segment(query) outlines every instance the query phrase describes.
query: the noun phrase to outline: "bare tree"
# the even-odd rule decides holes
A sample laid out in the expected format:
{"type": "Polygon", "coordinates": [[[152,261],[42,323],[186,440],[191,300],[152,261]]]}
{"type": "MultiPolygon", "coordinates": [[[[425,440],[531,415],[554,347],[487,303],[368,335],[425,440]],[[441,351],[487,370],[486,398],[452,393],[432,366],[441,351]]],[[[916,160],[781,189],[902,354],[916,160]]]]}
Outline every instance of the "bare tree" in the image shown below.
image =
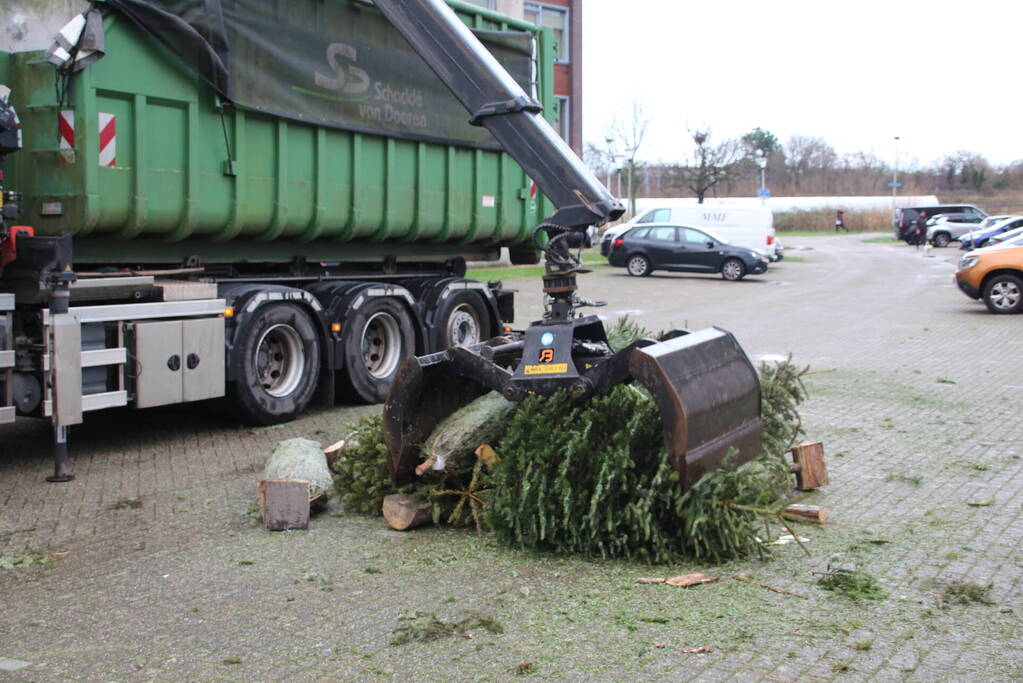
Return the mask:
{"type": "Polygon", "coordinates": [[[636,184],[634,180],[642,163],[637,160],[638,153],[646,134],[649,123],[640,104],[633,102],[630,118],[625,121],[616,116],[607,137],[611,154],[616,156],[620,155],[623,161],[622,168],[627,173],[627,194],[629,205],[629,215],[635,215],[636,184]]]}
{"type": "Polygon", "coordinates": [[[673,173],[677,182],[697,196],[698,202],[702,204],[708,191],[720,183],[733,180],[743,174],[746,157],[744,146],[741,140],[725,140],[717,144],[712,144],[710,128],[698,129],[689,131],[695,147],[693,154],[685,159],[683,163],[674,166],[673,173]]]}
{"type": "Polygon", "coordinates": [[[797,193],[802,189],[803,181],[812,171],[819,176],[823,176],[833,169],[837,160],[837,155],[834,149],[819,137],[792,135],[785,146],[786,158],[786,167],[797,193]]]}
{"type": "Polygon", "coordinates": [[[944,158],[940,164],[947,189],[952,190],[963,188],[968,188],[976,192],[981,192],[992,172],[989,162],[980,154],[964,150],[961,150],[944,158]]]}

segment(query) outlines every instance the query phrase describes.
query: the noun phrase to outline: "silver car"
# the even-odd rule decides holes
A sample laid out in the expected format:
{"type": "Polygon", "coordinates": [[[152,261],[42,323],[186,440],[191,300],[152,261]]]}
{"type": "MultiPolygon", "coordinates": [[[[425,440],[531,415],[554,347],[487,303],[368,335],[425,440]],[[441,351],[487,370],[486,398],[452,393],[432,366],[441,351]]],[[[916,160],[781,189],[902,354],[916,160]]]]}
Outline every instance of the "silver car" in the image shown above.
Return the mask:
{"type": "Polygon", "coordinates": [[[975,222],[959,222],[950,220],[951,216],[940,216],[927,230],[927,241],[936,247],[944,247],[954,240],[958,240],[965,234],[972,231],[981,231],[1013,216],[1009,215],[997,215],[984,218],[979,224],[975,222]]]}

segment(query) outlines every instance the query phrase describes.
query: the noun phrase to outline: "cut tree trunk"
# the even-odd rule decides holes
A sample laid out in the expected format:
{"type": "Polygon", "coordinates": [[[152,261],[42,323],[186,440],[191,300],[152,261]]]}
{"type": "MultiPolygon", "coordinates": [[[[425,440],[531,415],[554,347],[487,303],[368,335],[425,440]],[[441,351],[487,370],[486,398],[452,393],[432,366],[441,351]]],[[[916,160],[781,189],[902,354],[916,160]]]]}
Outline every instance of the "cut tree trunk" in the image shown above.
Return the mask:
{"type": "Polygon", "coordinates": [[[793,504],[788,506],[783,510],[784,514],[805,519],[808,521],[823,523],[827,520],[829,512],[827,508],[818,506],[793,504]]]}
{"type": "Polygon", "coordinates": [[[807,442],[795,446],[791,449],[794,463],[790,466],[790,470],[796,474],[797,482],[797,489],[804,491],[813,490],[828,484],[827,470],[824,458],[823,446],[821,442],[807,442]]]}
{"type": "Polygon", "coordinates": [[[385,519],[391,528],[400,531],[408,530],[432,522],[432,514],[430,509],[420,509],[418,501],[404,494],[392,494],[384,497],[382,511],[385,519]]]}
{"type": "Polygon", "coordinates": [[[259,503],[264,527],[274,531],[297,529],[306,529],[308,525],[310,508],[309,494],[310,486],[308,481],[293,479],[265,479],[258,482],[259,503]]]}

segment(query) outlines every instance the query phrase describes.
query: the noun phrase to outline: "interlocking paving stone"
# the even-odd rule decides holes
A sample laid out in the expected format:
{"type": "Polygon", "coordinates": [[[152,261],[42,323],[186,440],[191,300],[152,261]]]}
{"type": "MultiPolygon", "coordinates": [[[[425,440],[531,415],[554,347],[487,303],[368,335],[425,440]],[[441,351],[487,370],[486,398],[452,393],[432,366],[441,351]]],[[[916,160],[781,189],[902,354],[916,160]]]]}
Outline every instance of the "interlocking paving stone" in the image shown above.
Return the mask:
{"type": "MultiPolygon", "coordinates": [[[[667,568],[516,553],[462,530],[429,528],[406,534],[389,531],[379,519],[329,513],[313,518],[309,531],[270,535],[249,512],[263,463],[276,441],[299,436],[333,443],[356,417],[380,410],[368,405],[315,410],[289,425],[253,429],[224,418],[218,404],[90,415],[70,436],[76,481],[56,486],[42,480],[50,472],[48,423],[28,419],[0,430],[0,553],[69,553],[40,566],[0,571],[0,639],[7,657],[36,663],[13,680],[423,680],[508,679],[520,663],[534,662],[536,678],[579,680],[1018,680],[1023,674],[1020,615],[1023,608],[1023,423],[1019,409],[1021,316],[994,316],[951,286],[955,249],[937,250],[934,260],[903,246],[863,243],[861,235],[786,239],[813,250],[787,252],[807,260],[773,265],[767,275],[729,284],[716,277],[673,274],[630,279],[623,270],[602,268],[580,278],[583,296],[612,302],[596,312],[613,319],[616,310],[640,310],[636,320],[653,330],[718,324],[734,332],[749,354],[788,354],[819,372],[807,378],[812,397],[802,411],[809,438],[823,440],[832,484],[806,501],[831,507],[831,526],[804,528],[812,558],[793,545],[779,548],[767,564],[754,559],[715,568],[693,563],[667,568]],[[505,635],[389,647],[398,614],[416,609],[454,618],[479,609],[503,622],[505,635]],[[857,563],[879,579],[890,598],[857,603],[821,590],[809,572],[833,561],[857,563]],[[634,585],[652,571],[738,573],[809,596],[804,601],[731,581],[666,594],[634,585]],[[992,605],[939,606],[942,586],[955,578],[991,586],[992,605]],[[637,619],[646,613],[670,616],[664,624],[637,619]],[[684,654],[682,647],[711,647],[711,654],[684,654]],[[141,507],[117,505],[138,498],[141,507]]],[[[516,280],[520,327],[539,316],[539,281],[516,280]]]]}

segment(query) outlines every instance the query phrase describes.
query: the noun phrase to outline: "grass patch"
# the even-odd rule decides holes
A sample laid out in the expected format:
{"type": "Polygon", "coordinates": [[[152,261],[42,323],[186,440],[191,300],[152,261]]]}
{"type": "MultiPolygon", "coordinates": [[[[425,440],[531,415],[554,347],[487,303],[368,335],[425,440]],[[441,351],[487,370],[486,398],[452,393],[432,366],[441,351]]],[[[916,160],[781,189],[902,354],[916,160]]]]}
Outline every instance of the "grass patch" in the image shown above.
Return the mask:
{"type": "Polygon", "coordinates": [[[873,600],[880,600],[886,598],[887,594],[874,577],[866,572],[859,570],[836,569],[836,570],[823,573],[818,580],[818,585],[826,590],[840,593],[854,600],[866,599],[873,600]]]}
{"type": "Polygon", "coordinates": [[[940,384],[949,384],[953,385],[957,384],[956,381],[949,379],[940,377],[938,378],[937,378],[936,382],[940,384]]]}
{"type": "Polygon", "coordinates": [[[923,480],[922,476],[918,475],[889,474],[885,478],[885,482],[896,481],[909,484],[913,486],[920,486],[923,480]]]}
{"type": "Polygon", "coordinates": [[[894,243],[897,241],[894,237],[886,236],[878,236],[874,237],[861,240],[865,243],[894,243]]]}
{"type": "Polygon", "coordinates": [[[56,558],[68,554],[66,553],[57,553],[47,554],[35,552],[29,552],[25,553],[16,553],[0,556],[0,570],[11,569],[49,564],[56,558]]]}
{"type": "Polygon", "coordinates": [[[475,637],[470,631],[484,631],[491,634],[503,634],[504,628],[498,621],[488,615],[474,614],[453,622],[445,622],[434,613],[417,611],[410,615],[399,616],[399,625],[395,630],[390,645],[401,645],[416,641],[430,642],[448,637],[458,637],[471,639],[475,637]]]}
{"type": "Polygon", "coordinates": [[[974,604],[995,605],[994,601],[990,598],[991,585],[984,586],[973,582],[956,579],[946,583],[939,597],[939,603],[944,608],[954,605],[963,605],[974,604]]]}
{"type": "Polygon", "coordinates": [[[800,263],[808,261],[805,257],[800,256],[787,256],[782,260],[785,262],[793,262],[800,263]]]}

